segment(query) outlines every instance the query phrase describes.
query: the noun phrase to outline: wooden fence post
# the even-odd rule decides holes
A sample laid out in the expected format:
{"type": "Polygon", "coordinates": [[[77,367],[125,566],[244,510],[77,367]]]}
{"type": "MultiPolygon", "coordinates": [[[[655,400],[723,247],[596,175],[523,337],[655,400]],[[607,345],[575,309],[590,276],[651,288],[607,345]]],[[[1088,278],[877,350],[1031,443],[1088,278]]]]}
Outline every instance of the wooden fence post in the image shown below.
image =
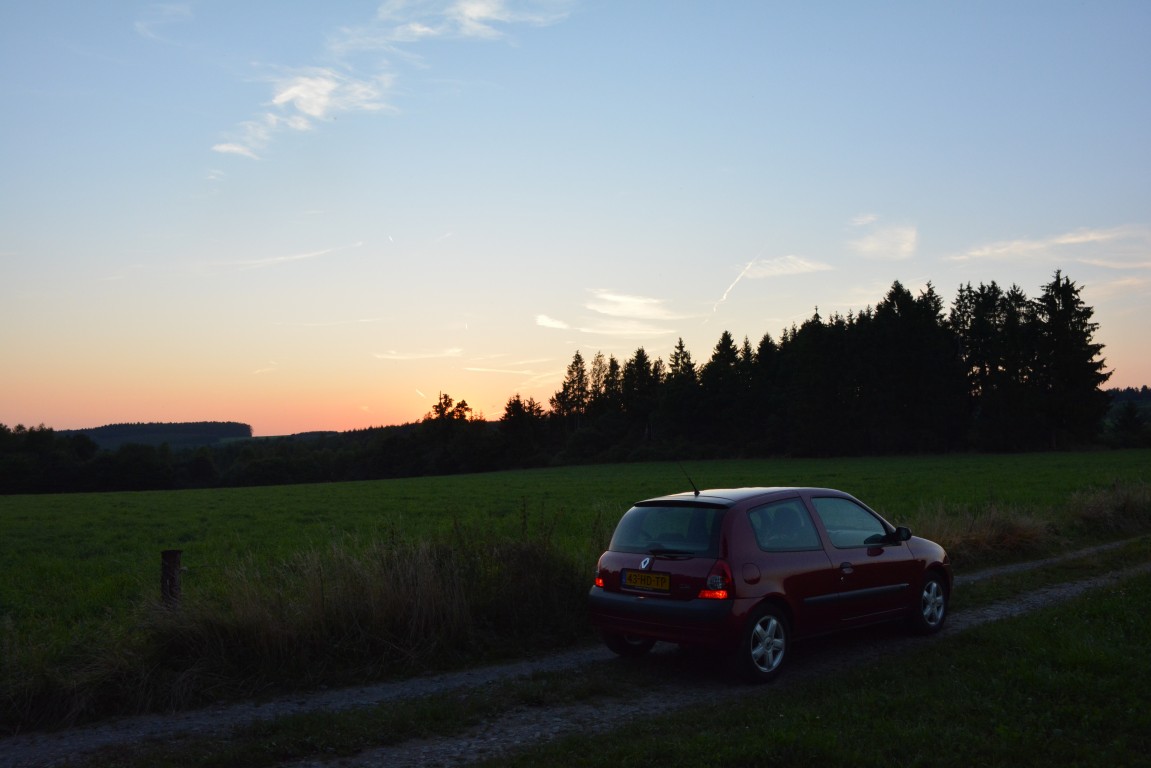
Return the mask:
{"type": "Polygon", "coordinates": [[[161,595],[164,606],[175,608],[179,606],[181,595],[181,588],[180,579],[182,550],[163,550],[161,554],[162,562],[161,585],[161,595]]]}

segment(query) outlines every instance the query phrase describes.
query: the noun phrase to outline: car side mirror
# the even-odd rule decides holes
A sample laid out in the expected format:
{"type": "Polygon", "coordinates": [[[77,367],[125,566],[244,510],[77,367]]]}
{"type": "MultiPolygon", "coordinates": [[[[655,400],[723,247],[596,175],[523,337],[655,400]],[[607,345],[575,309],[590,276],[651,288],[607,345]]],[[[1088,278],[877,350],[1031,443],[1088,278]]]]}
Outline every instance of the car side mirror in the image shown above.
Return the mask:
{"type": "Polygon", "coordinates": [[[893,538],[896,542],[904,542],[909,541],[912,535],[910,529],[905,526],[900,526],[896,528],[893,538]]]}

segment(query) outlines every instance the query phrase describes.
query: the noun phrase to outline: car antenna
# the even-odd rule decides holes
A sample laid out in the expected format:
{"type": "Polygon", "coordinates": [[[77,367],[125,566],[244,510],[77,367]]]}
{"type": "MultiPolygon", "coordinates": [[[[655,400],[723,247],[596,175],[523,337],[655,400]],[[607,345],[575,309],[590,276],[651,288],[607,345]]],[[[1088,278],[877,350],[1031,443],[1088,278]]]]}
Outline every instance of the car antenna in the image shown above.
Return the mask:
{"type": "Polygon", "coordinates": [[[694,482],[691,477],[683,467],[682,464],[677,464],[683,472],[688,480],[693,490],[696,497],[700,496],[700,490],[696,486],[694,482]]]}

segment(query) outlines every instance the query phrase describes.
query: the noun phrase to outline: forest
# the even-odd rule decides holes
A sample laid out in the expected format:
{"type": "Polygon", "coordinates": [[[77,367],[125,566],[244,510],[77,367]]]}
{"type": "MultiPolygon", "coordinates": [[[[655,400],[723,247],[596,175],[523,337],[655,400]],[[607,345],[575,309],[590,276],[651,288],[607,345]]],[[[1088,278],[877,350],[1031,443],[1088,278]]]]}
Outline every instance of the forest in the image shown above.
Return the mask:
{"type": "Polygon", "coordinates": [[[1035,299],[1016,286],[963,285],[948,309],[930,283],[915,296],[897,280],[873,309],[824,317],[818,312],[774,338],[767,332],[755,342],[723,332],[707,358],[698,363],[680,338],[665,361],[640,346],[628,359],[574,352],[559,389],[545,403],[513,393],[497,421],[477,417],[465,400],[443,393],[422,420],[404,425],[276,438],[230,439],[185,448],[175,443],[123,442],[105,449],[87,434],[0,425],[0,494],[186,488],[348,481],[585,463],[778,456],[827,456],[1063,450],[1096,446],[1141,447],[1151,445],[1148,422],[1151,400],[1149,389],[1103,390],[1109,378],[1091,307],[1084,304],[1079,286],[1057,271],[1035,299]]]}

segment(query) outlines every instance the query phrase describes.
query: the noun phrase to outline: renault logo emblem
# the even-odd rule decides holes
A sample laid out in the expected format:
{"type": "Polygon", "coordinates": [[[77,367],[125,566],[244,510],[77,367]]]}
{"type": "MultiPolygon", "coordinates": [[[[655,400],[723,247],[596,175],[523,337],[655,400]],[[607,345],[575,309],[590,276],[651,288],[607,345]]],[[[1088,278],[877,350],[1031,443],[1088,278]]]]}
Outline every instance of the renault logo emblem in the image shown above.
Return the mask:
{"type": "Polygon", "coordinates": [[[640,566],[642,570],[647,570],[651,563],[651,557],[645,557],[641,562],[640,566]]]}

